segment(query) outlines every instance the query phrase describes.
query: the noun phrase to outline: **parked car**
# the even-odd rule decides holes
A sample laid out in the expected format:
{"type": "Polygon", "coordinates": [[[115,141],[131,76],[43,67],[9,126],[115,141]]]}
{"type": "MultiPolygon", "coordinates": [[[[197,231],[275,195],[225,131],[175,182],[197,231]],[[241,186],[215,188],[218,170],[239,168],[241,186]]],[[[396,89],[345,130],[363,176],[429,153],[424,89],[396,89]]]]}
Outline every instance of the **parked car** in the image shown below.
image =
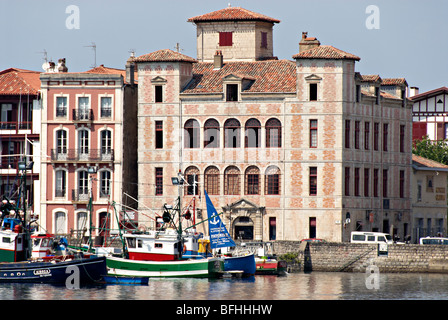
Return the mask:
{"type": "Polygon", "coordinates": [[[448,238],[438,237],[423,237],[425,238],[420,238],[420,244],[429,245],[427,244],[444,245],[448,245],[448,238]]]}
{"type": "Polygon", "coordinates": [[[386,233],[374,232],[354,231],[351,233],[350,242],[353,243],[367,243],[365,244],[374,243],[382,243],[393,244],[393,241],[391,235],[386,233]]]}

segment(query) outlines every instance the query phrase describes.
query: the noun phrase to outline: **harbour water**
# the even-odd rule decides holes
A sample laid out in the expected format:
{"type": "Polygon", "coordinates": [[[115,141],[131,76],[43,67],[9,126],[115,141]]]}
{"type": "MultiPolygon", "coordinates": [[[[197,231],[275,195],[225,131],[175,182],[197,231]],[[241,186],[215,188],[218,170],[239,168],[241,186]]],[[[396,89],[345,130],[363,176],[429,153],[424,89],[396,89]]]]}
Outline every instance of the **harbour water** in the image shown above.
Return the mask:
{"type": "Polygon", "coordinates": [[[150,279],[149,285],[97,285],[72,289],[62,286],[56,286],[44,284],[0,284],[0,300],[87,300],[91,301],[128,300],[176,300],[215,301],[236,300],[244,302],[259,300],[266,302],[272,300],[420,300],[448,300],[448,275],[442,274],[378,274],[376,287],[372,287],[368,274],[362,273],[337,273],[314,272],[310,273],[291,273],[286,276],[257,276],[246,279],[150,279]]]}

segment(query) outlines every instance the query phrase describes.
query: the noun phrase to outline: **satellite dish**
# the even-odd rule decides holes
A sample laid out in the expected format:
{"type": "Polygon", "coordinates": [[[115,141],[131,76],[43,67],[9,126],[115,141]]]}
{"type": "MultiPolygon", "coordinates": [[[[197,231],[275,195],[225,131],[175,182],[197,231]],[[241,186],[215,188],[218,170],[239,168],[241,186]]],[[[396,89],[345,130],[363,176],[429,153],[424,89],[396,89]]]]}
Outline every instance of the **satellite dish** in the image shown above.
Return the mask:
{"type": "Polygon", "coordinates": [[[42,64],[42,68],[45,72],[46,71],[49,69],[50,65],[50,63],[46,62],[42,64]]]}

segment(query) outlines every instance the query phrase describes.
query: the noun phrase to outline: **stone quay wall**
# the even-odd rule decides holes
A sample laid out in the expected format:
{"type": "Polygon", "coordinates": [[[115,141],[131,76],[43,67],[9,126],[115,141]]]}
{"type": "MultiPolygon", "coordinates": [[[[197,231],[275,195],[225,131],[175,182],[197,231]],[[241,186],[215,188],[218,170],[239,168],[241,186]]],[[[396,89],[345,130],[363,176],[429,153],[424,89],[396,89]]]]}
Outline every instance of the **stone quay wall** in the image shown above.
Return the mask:
{"type": "Polygon", "coordinates": [[[372,265],[377,266],[380,272],[391,273],[424,273],[428,272],[441,273],[448,273],[448,245],[426,245],[404,244],[395,244],[387,246],[387,252],[379,251],[377,244],[330,243],[305,243],[290,241],[276,241],[273,245],[273,253],[278,257],[286,258],[288,262],[288,268],[290,272],[312,271],[331,272],[366,272],[367,268],[372,265]]]}

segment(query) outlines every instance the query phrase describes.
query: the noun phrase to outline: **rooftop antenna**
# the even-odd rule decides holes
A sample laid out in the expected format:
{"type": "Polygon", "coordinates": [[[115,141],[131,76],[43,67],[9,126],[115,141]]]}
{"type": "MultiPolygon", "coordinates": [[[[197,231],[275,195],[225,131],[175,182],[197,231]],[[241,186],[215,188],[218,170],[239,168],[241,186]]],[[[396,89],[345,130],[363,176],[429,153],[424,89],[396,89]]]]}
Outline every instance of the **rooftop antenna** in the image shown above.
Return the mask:
{"type": "Polygon", "coordinates": [[[96,45],[93,41],[92,44],[84,47],[91,47],[93,49],[94,53],[94,65],[90,67],[95,68],[96,66],[96,45]]]}
{"type": "Polygon", "coordinates": [[[40,53],[44,55],[44,58],[43,58],[46,64],[48,61],[48,57],[46,49],[43,49],[43,51],[37,53],[40,53]]]}
{"type": "Polygon", "coordinates": [[[175,48],[178,53],[179,53],[184,50],[180,48],[180,44],[178,43],[177,42],[175,48]]]}
{"type": "Polygon", "coordinates": [[[130,53],[130,57],[134,58],[135,56],[135,49],[131,49],[127,52],[130,53]]]}

